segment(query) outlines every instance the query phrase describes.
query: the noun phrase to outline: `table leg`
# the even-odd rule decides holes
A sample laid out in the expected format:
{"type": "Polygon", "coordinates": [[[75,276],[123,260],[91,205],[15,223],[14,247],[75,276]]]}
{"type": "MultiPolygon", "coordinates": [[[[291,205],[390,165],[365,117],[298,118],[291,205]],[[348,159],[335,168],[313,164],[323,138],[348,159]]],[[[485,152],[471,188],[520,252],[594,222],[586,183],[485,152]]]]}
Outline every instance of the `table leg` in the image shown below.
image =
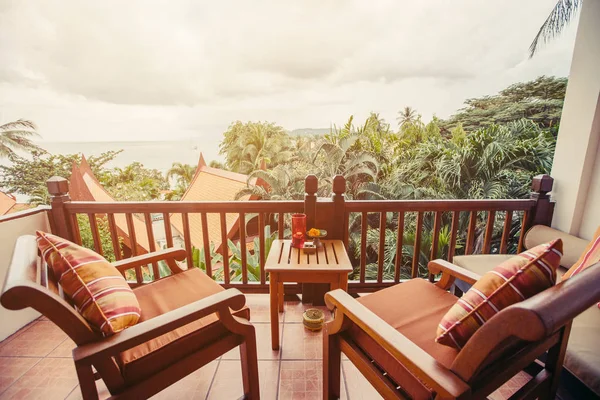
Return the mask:
{"type": "Polygon", "coordinates": [[[345,291],[348,292],[348,274],[346,273],[341,273],[340,276],[340,288],[345,291]]]}
{"type": "Polygon", "coordinates": [[[271,272],[269,277],[270,281],[270,306],[271,326],[272,348],[274,350],[279,350],[279,332],[278,309],[278,292],[279,286],[277,273],[271,272]]]}
{"type": "Polygon", "coordinates": [[[283,312],[284,310],[284,284],[283,282],[279,282],[278,285],[278,310],[279,312],[283,312]]]}

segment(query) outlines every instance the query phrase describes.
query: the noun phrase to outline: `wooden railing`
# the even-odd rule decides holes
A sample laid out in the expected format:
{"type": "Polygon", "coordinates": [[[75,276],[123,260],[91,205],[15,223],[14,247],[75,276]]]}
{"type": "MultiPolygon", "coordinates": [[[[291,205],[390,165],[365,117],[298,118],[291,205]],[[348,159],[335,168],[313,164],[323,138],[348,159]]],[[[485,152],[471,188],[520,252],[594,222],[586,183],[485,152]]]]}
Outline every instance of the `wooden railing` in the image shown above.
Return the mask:
{"type": "MultiPolygon", "coordinates": [[[[548,194],[552,187],[552,178],[545,175],[534,178],[530,200],[427,200],[409,201],[397,200],[371,201],[345,200],[346,181],[340,175],[334,178],[331,198],[317,198],[318,178],[311,176],[306,177],[304,201],[158,202],[92,202],[70,201],[66,179],[54,177],[46,183],[52,197],[51,222],[56,234],[82,244],[87,240],[82,235],[82,222],[89,231],[88,245],[101,254],[111,252],[117,260],[157,249],[155,234],[156,216],[161,217],[165,236],[164,247],[184,247],[187,253],[187,264],[201,267],[207,274],[227,287],[237,287],[246,292],[268,292],[268,286],[264,267],[269,240],[265,234],[277,231],[277,238],[284,238],[290,213],[306,212],[308,226],[328,229],[329,238],[343,240],[354,264],[355,271],[350,278],[349,289],[355,292],[370,291],[394,284],[406,278],[426,277],[425,266],[428,259],[442,257],[451,261],[455,255],[464,254],[518,251],[522,249],[524,232],[533,224],[550,224],[553,210],[548,194]],[[248,242],[247,217],[253,217],[256,236],[255,242],[248,242]],[[174,242],[173,221],[181,221],[180,243],[174,242]],[[237,220],[237,233],[232,235],[231,216],[237,220]],[[203,240],[194,247],[193,239],[198,237],[198,226],[203,240]],[[201,249],[205,257],[199,260],[198,254],[201,249]],[[211,248],[213,243],[222,243],[215,249],[211,248]],[[234,241],[237,248],[226,245],[234,241]]],[[[161,273],[159,264],[148,265],[148,273],[156,276],[161,273]]]]}

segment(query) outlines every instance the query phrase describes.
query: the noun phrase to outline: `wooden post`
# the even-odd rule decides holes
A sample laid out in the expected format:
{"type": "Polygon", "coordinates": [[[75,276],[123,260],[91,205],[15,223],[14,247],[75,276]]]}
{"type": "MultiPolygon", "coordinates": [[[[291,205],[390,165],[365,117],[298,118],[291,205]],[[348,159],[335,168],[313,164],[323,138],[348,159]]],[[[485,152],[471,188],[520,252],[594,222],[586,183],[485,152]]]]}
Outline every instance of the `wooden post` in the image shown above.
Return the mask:
{"type": "Polygon", "coordinates": [[[530,223],[528,226],[539,225],[551,226],[555,202],[551,201],[548,194],[552,189],[554,180],[550,175],[536,175],[533,179],[531,188],[530,199],[535,200],[536,204],[533,209],[531,214],[530,223]]]}
{"type": "Polygon", "coordinates": [[[348,227],[346,226],[345,209],[345,201],[346,179],[341,175],[336,175],[333,180],[332,195],[332,199],[334,206],[334,212],[332,217],[334,222],[333,225],[334,228],[329,238],[334,239],[344,240],[348,227]]]}
{"type": "Polygon", "coordinates": [[[66,178],[55,176],[50,178],[45,182],[51,198],[50,222],[53,233],[68,240],[73,241],[71,222],[68,214],[63,206],[71,201],[69,194],[69,184],[66,178]]]}
{"type": "Polygon", "coordinates": [[[318,189],[318,178],[314,175],[308,175],[305,179],[304,213],[307,215],[307,229],[314,228],[316,223],[316,206],[317,198],[316,194],[318,189]]]}

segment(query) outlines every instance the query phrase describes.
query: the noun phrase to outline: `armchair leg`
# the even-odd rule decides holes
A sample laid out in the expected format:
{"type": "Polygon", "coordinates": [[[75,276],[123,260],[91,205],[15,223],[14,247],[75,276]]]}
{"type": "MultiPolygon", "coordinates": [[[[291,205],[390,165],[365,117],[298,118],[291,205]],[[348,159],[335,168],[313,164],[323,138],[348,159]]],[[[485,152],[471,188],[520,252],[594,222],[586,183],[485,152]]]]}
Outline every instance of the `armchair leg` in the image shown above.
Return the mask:
{"type": "Polygon", "coordinates": [[[256,400],[260,399],[260,390],[257,355],[256,336],[254,329],[252,329],[251,332],[246,335],[244,341],[240,346],[241,364],[242,368],[243,384],[244,393],[247,399],[256,400]]]}
{"type": "Polygon", "coordinates": [[[91,365],[88,365],[76,362],[75,364],[77,376],[78,376],[79,384],[83,399],[86,400],[98,400],[98,394],[96,386],[95,381],[94,373],[91,365]]]}
{"type": "Polygon", "coordinates": [[[338,334],[328,334],[328,325],[325,325],[323,335],[323,399],[326,400],[340,399],[341,382],[341,378],[340,374],[341,370],[341,352],[338,334]]]}

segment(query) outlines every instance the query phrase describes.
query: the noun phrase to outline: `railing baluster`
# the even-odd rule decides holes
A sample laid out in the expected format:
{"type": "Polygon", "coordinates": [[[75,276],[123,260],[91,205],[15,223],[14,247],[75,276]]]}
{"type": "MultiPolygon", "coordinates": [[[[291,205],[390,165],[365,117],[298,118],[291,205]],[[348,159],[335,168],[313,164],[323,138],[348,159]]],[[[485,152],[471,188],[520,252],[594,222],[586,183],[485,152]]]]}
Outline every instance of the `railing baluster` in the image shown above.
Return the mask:
{"type": "Polygon", "coordinates": [[[477,211],[471,211],[470,213],[468,229],[467,234],[465,254],[467,255],[473,253],[474,244],[476,231],[477,215],[477,211]]]}
{"type": "Polygon", "coordinates": [[[113,250],[116,260],[122,260],[121,250],[118,233],[116,226],[115,218],[113,213],[107,213],[107,217],[109,229],[113,250]]]}
{"type": "Polygon", "coordinates": [[[230,281],[229,260],[228,232],[226,221],[226,213],[222,212],[220,214],[221,245],[221,253],[223,260],[223,269],[224,283],[229,285],[230,281]]]}
{"type": "Polygon", "coordinates": [[[173,241],[172,228],[170,220],[170,214],[168,213],[163,213],[163,219],[165,234],[166,243],[168,248],[172,248],[173,246],[173,241]]]}
{"type": "Polygon", "coordinates": [[[344,215],[344,219],[343,238],[343,242],[346,248],[347,249],[348,249],[349,243],[349,219],[350,215],[347,211],[344,215]]]}
{"type": "Polygon", "coordinates": [[[510,211],[506,211],[505,219],[504,223],[503,230],[500,247],[500,254],[505,254],[507,253],[509,237],[512,224],[512,211],[508,210],[510,211]]]}
{"type": "Polygon", "coordinates": [[[520,233],[518,245],[518,251],[516,252],[520,253],[523,252],[524,248],[524,237],[526,232],[528,228],[529,215],[529,211],[525,210],[523,214],[523,218],[520,233]]]}
{"type": "Polygon", "coordinates": [[[284,213],[278,213],[278,237],[280,240],[284,239],[284,213]]]}
{"type": "Polygon", "coordinates": [[[403,245],[404,223],[404,212],[400,211],[398,214],[397,240],[396,245],[395,273],[394,274],[394,282],[398,283],[400,278],[403,256],[403,245]]]}
{"type": "MultiPolygon", "coordinates": [[[[149,251],[152,252],[156,251],[156,243],[154,238],[152,217],[150,213],[144,213],[144,218],[149,245],[149,251]]],[[[154,280],[160,279],[160,274],[157,262],[153,262],[152,265],[153,276],[154,280]]]]}
{"type": "Polygon", "coordinates": [[[212,264],[210,246],[210,241],[208,228],[207,215],[206,213],[201,213],[201,221],[203,242],[204,252],[204,259],[206,271],[207,275],[212,278],[212,264]]]}
{"type": "MultiPolygon", "coordinates": [[[[434,214],[434,223],[432,235],[432,239],[430,257],[430,261],[438,258],[439,235],[441,228],[441,222],[442,212],[437,210],[434,214]]],[[[432,283],[434,280],[434,275],[429,273],[429,279],[432,283]]]]}
{"type": "Polygon", "coordinates": [[[495,211],[491,210],[489,211],[488,212],[488,216],[486,225],[486,229],[485,233],[484,238],[483,254],[489,254],[491,250],[491,242],[493,234],[494,223],[495,219],[495,211]]]}
{"type": "Polygon", "coordinates": [[[361,243],[360,266],[360,282],[363,283],[365,282],[366,270],[366,251],[367,229],[367,219],[368,215],[367,212],[362,212],[361,221],[361,243]]]}
{"type": "Polygon", "coordinates": [[[386,218],[386,212],[380,212],[379,238],[378,261],[378,269],[377,280],[380,284],[383,280],[384,257],[385,255],[385,240],[386,218]]]}
{"type": "Polygon", "coordinates": [[[76,244],[82,245],[82,241],[79,226],[77,215],[77,214],[73,213],[75,214],[71,214],[72,222],[71,227],[72,225],[72,229],[73,237],[74,239],[76,244]]]}
{"type": "Polygon", "coordinates": [[[411,274],[412,278],[418,277],[418,273],[420,253],[421,239],[423,220],[423,212],[418,212],[417,218],[417,222],[415,234],[415,240],[413,250],[412,269],[411,274]]]}
{"type": "MultiPolygon", "coordinates": [[[[265,261],[266,257],[265,250],[265,224],[264,213],[260,212],[258,216],[259,241],[259,252],[260,274],[260,280],[261,284],[265,284],[266,280],[265,267],[265,261]]],[[[255,252],[258,249],[254,249],[255,252]]]]}
{"type": "Polygon", "coordinates": [[[94,244],[94,248],[97,253],[101,255],[103,255],[102,243],[101,242],[98,226],[97,224],[96,215],[92,213],[89,213],[88,216],[90,224],[90,227],[94,244]]]}
{"type": "Polygon", "coordinates": [[[451,237],[448,252],[448,262],[452,262],[455,254],[455,250],[457,241],[457,235],[459,223],[460,211],[454,211],[452,214],[451,233],[451,237]]]}
{"type": "Polygon", "coordinates": [[[182,213],[182,219],[183,233],[186,252],[187,268],[194,268],[193,262],[192,245],[191,241],[190,228],[189,217],[188,213],[182,213]]]}
{"type": "MultiPolygon", "coordinates": [[[[129,236],[132,256],[137,256],[137,245],[136,234],[133,221],[133,213],[125,213],[126,219],[129,236]]],[[[135,269],[136,280],[138,284],[143,284],[143,278],[142,267],[138,265],[135,269]]]]}
{"type": "Polygon", "coordinates": [[[434,223],[432,235],[432,243],[431,247],[430,260],[438,259],[439,236],[441,228],[441,223],[442,211],[436,211],[434,218],[434,223]]]}
{"type": "Polygon", "coordinates": [[[246,248],[246,243],[245,220],[245,213],[241,212],[243,213],[239,213],[239,218],[238,222],[239,224],[239,228],[240,246],[241,252],[242,282],[247,285],[248,281],[247,259],[246,248]]]}

